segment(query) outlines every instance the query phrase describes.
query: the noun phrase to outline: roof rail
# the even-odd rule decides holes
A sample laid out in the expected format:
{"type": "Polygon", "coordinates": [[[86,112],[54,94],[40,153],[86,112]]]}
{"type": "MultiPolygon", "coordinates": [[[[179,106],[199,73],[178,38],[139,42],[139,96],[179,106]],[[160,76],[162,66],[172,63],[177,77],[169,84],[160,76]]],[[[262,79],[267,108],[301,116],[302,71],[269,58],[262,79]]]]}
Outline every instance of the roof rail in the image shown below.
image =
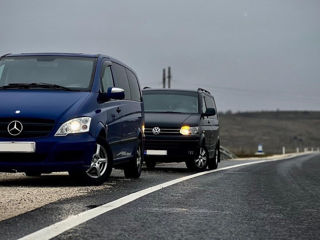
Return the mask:
{"type": "Polygon", "coordinates": [[[207,90],[202,88],[198,88],[198,91],[207,92],[205,93],[212,94],[207,90]]]}

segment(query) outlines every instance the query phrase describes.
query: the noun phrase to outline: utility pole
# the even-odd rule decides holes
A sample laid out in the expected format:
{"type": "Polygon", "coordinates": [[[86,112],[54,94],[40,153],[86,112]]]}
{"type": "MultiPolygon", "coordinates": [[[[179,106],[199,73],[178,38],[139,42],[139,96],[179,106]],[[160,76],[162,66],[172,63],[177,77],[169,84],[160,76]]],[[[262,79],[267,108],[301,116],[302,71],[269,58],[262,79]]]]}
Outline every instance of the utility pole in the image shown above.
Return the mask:
{"type": "Polygon", "coordinates": [[[162,79],[163,83],[163,88],[166,88],[166,70],[164,67],[163,71],[163,75],[162,79]]]}
{"type": "Polygon", "coordinates": [[[169,65],[167,72],[168,75],[166,75],[166,70],[167,69],[163,68],[163,73],[162,78],[163,88],[166,88],[166,79],[167,81],[167,88],[171,88],[171,81],[172,77],[171,72],[171,68],[169,65]]]}
{"type": "Polygon", "coordinates": [[[169,65],[168,70],[168,88],[171,88],[171,76],[172,78],[171,72],[171,68],[169,65]]]}

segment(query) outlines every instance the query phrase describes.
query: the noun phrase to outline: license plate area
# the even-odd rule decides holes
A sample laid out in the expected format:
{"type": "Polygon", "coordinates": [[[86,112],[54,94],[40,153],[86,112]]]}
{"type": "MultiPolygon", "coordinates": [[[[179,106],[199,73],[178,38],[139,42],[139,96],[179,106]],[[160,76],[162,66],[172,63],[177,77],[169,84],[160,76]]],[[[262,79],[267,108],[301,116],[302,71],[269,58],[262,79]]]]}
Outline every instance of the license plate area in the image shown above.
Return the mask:
{"type": "Polygon", "coordinates": [[[13,153],[31,153],[35,152],[36,148],[36,143],[34,142],[0,142],[0,152],[13,153]]]}
{"type": "Polygon", "coordinates": [[[145,153],[145,155],[149,155],[160,156],[166,156],[167,154],[167,150],[146,150],[145,153]]]}

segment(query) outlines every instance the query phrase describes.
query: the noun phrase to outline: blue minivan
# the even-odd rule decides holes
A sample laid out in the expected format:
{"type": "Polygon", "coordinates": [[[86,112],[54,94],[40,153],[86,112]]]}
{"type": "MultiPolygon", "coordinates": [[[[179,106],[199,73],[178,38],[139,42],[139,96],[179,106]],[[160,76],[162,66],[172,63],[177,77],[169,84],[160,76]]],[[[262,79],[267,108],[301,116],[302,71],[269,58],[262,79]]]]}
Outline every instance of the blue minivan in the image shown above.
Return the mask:
{"type": "Polygon", "coordinates": [[[143,147],[142,143],[144,119],[143,103],[138,78],[133,70],[119,61],[110,57],[102,55],[71,54],[57,53],[42,53],[40,54],[8,54],[0,57],[0,172],[25,172],[27,176],[38,176],[42,173],[47,173],[59,171],[68,171],[70,175],[82,180],[89,184],[101,184],[110,176],[113,167],[124,169],[125,177],[138,178],[141,173],[143,147]]]}

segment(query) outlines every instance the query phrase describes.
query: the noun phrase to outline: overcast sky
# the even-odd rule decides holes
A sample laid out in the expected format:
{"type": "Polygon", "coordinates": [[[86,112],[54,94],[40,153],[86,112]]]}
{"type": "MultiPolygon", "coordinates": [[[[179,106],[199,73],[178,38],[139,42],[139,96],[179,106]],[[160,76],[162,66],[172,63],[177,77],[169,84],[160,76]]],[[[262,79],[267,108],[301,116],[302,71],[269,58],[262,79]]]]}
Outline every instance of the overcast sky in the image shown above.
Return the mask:
{"type": "Polygon", "coordinates": [[[70,52],[103,53],[121,60],[136,70],[142,86],[161,87],[162,68],[171,66],[173,77],[172,88],[195,89],[202,87],[208,89],[214,94],[219,110],[223,111],[268,110],[320,110],[320,0],[195,0],[191,1],[173,0],[129,0],[125,1],[89,0],[85,1],[77,0],[0,0],[0,54],[27,52],[70,52]]]}

